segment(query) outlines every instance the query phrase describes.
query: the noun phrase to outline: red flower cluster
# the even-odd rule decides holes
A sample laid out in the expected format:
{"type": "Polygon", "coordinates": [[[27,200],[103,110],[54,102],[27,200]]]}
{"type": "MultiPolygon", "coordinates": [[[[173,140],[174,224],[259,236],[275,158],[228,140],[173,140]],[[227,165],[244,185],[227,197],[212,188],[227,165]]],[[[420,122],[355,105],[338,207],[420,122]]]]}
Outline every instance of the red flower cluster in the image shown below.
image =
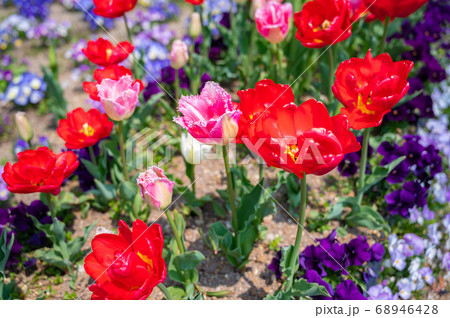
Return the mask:
{"type": "Polygon", "coordinates": [[[26,150],[18,154],[18,162],[12,165],[8,163],[5,165],[2,177],[7,184],[7,188],[10,192],[17,193],[36,193],[34,192],[50,193],[54,195],[58,195],[63,181],[67,178],[77,169],[79,162],[75,154],[70,151],[59,154],[56,154],[47,147],[41,147],[36,150],[26,150]]]}
{"type": "Polygon", "coordinates": [[[67,112],[67,119],[61,119],[57,128],[58,135],[66,142],[65,145],[68,149],[80,149],[95,145],[100,140],[109,136],[113,128],[114,123],[108,119],[107,114],[102,114],[96,109],[91,109],[87,112],[81,108],[77,108],[71,112],[67,112]]]}
{"type": "Polygon", "coordinates": [[[119,235],[105,233],[96,235],[92,241],[92,248],[93,252],[86,257],[84,266],[87,273],[97,282],[89,288],[93,293],[92,300],[133,300],[146,299],[157,284],[164,282],[166,275],[166,266],[162,254],[164,243],[162,229],[159,224],[153,224],[150,228],[141,220],[134,221],[132,231],[122,219],[119,223],[119,235]]]}
{"type": "Polygon", "coordinates": [[[343,114],[331,118],[324,104],[312,99],[298,106],[294,102],[294,95],[289,86],[277,84],[270,80],[264,80],[257,83],[255,88],[237,92],[241,100],[238,108],[242,113],[240,124],[240,133],[239,138],[252,151],[262,157],[269,166],[274,166],[295,174],[300,178],[305,174],[323,175],[334,169],[341,161],[345,154],[357,151],[361,148],[353,133],[349,131],[348,119],[343,114]]]}
{"type": "Polygon", "coordinates": [[[427,0],[379,0],[375,1],[371,0],[363,0],[365,5],[369,8],[370,12],[378,18],[378,19],[383,20],[387,17],[390,17],[391,19],[408,17],[408,16],[416,11],[426,3],[429,1],[427,0]]]}
{"type": "Polygon", "coordinates": [[[348,0],[314,0],[306,3],[301,11],[294,14],[294,23],[297,29],[296,37],[305,47],[312,48],[322,48],[329,45],[333,45],[346,39],[351,36],[351,14],[352,16],[351,6],[348,0]]]}
{"type": "Polygon", "coordinates": [[[102,38],[100,38],[95,41],[91,40],[87,43],[87,47],[82,50],[88,59],[93,63],[105,67],[120,63],[126,59],[132,52],[135,48],[128,41],[124,41],[119,43],[115,46],[107,40],[102,38]]]}
{"type": "MultiPolygon", "coordinates": [[[[119,80],[122,76],[127,75],[132,76],[132,72],[128,69],[122,66],[113,65],[103,69],[99,69],[95,70],[93,76],[96,82],[84,82],[83,85],[84,91],[89,94],[91,99],[98,101],[100,100],[98,93],[97,85],[101,83],[104,79],[108,78],[114,80],[119,80]]],[[[144,84],[138,78],[134,83],[138,82],[140,86],[140,91],[144,90],[144,84]]]]}
{"type": "Polygon", "coordinates": [[[364,59],[355,58],[345,61],[339,65],[336,74],[336,80],[332,89],[335,96],[344,106],[340,112],[349,118],[351,128],[356,129],[361,129],[378,126],[382,123],[383,116],[391,111],[391,110],[405,95],[409,89],[409,84],[407,80],[408,75],[413,66],[413,62],[407,61],[393,62],[389,54],[385,53],[373,58],[370,49],[364,59]]]}
{"type": "Polygon", "coordinates": [[[137,0],[93,0],[94,6],[93,13],[100,16],[108,18],[115,18],[123,16],[127,12],[132,10],[137,4],[137,0]]]}

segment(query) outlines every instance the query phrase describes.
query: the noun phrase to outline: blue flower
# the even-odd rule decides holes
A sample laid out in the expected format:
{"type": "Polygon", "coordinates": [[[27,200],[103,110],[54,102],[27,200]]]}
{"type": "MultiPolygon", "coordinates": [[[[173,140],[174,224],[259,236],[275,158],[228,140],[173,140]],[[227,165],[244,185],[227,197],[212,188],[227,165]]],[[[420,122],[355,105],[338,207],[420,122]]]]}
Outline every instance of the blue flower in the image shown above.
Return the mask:
{"type": "Polygon", "coordinates": [[[410,280],[407,278],[403,278],[397,282],[397,287],[399,291],[399,296],[403,299],[408,299],[411,297],[411,293],[413,289],[413,287],[410,280]]]}
{"type": "Polygon", "coordinates": [[[20,106],[24,106],[30,103],[33,104],[37,104],[44,98],[47,86],[43,78],[33,73],[29,72],[26,72],[21,75],[13,79],[9,84],[7,88],[4,96],[7,101],[14,101],[14,103],[20,106]]]}
{"type": "Polygon", "coordinates": [[[376,285],[369,288],[368,291],[369,296],[375,300],[398,300],[398,294],[393,295],[393,293],[391,289],[387,286],[380,285],[376,285]]]}

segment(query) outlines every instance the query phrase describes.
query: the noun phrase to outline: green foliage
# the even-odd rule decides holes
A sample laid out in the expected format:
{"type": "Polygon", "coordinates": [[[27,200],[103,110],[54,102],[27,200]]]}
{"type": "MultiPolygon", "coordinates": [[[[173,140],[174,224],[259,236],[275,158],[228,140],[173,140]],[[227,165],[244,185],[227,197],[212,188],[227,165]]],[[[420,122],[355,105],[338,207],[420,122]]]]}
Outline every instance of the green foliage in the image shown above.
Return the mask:
{"type": "Polygon", "coordinates": [[[10,243],[6,244],[7,236],[6,229],[3,229],[0,238],[0,300],[4,300],[11,299],[12,290],[13,286],[13,282],[9,283],[10,284],[5,285],[4,281],[6,277],[5,272],[6,263],[8,259],[15,239],[14,234],[11,237],[10,243]]]}
{"type": "Polygon", "coordinates": [[[47,83],[47,93],[48,103],[50,110],[55,116],[57,121],[58,120],[66,117],[68,103],[64,97],[63,91],[60,85],[58,80],[53,73],[44,67],[41,68],[44,74],[43,80],[47,83]]]}
{"type": "MultiPolygon", "coordinates": [[[[248,181],[244,168],[232,168],[233,180],[235,185],[238,183],[236,195],[241,200],[236,212],[238,220],[237,228],[232,231],[226,228],[223,223],[217,222],[211,225],[209,232],[209,239],[212,246],[215,251],[221,250],[233,266],[241,268],[248,262],[248,258],[258,237],[263,228],[260,226],[264,217],[276,211],[276,207],[270,195],[264,195],[262,186],[263,180],[254,187],[249,180],[248,181]],[[245,190],[249,191],[244,194],[245,190]]],[[[221,196],[228,198],[225,192],[220,192],[221,196]]]]}
{"type": "Polygon", "coordinates": [[[330,297],[330,296],[325,287],[316,283],[308,283],[305,279],[301,278],[301,279],[294,281],[293,285],[291,289],[287,290],[282,289],[275,291],[274,295],[267,295],[265,299],[268,300],[289,300],[294,298],[298,299],[302,299],[311,297],[316,296],[321,296],[330,297]]]}

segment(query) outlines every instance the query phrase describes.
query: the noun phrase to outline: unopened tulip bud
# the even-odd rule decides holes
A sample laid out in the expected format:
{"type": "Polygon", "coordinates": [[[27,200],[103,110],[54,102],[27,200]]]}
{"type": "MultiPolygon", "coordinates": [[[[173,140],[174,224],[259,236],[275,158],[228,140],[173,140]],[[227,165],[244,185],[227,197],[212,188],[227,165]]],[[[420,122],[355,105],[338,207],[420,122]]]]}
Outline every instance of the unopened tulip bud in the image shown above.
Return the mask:
{"type": "Polygon", "coordinates": [[[163,210],[171,204],[172,200],[172,194],[173,190],[174,182],[169,180],[165,175],[163,170],[155,166],[152,166],[138,176],[137,183],[140,188],[141,195],[144,200],[150,207],[163,210]]]}
{"type": "Polygon", "coordinates": [[[170,54],[171,67],[177,70],[185,66],[188,61],[189,57],[188,52],[188,48],[186,44],[183,41],[179,40],[175,40],[172,45],[172,48],[170,54]]]}
{"type": "Polygon", "coordinates": [[[181,136],[181,152],[185,160],[190,164],[197,164],[201,163],[202,159],[202,154],[207,152],[211,150],[213,146],[203,144],[198,141],[192,137],[189,133],[183,132],[181,136]]]}
{"type": "Polygon", "coordinates": [[[222,124],[223,133],[222,135],[223,145],[226,145],[234,141],[238,133],[239,128],[238,125],[239,116],[229,115],[228,114],[223,117],[222,124]]]}
{"type": "Polygon", "coordinates": [[[200,14],[197,12],[193,12],[191,16],[191,19],[189,27],[189,34],[192,38],[196,39],[201,33],[202,29],[202,25],[201,18],[200,14]]]}
{"type": "Polygon", "coordinates": [[[33,137],[34,133],[30,123],[27,117],[25,112],[17,112],[15,115],[15,121],[18,131],[20,137],[27,142],[29,142],[33,137]]]}

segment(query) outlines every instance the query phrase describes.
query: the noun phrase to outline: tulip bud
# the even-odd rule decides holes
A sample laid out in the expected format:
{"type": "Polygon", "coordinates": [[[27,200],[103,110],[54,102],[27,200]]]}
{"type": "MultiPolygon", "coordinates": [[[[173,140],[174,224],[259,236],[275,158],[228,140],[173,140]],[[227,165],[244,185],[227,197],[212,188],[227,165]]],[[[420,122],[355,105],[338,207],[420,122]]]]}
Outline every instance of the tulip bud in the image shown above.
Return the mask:
{"type": "Polygon", "coordinates": [[[172,48],[170,54],[171,67],[177,70],[185,66],[188,61],[189,57],[188,52],[188,48],[186,44],[183,41],[179,40],[175,40],[172,45],[172,48]]]}
{"type": "Polygon", "coordinates": [[[165,175],[163,170],[155,166],[152,166],[138,176],[137,183],[140,188],[141,195],[143,199],[150,207],[163,210],[171,204],[172,200],[172,195],[173,187],[175,183],[169,180],[165,175]]]}
{"type": "Polygon", "coordinates": [[[197,164],[201,163],[202,158],[202,154],[207,152],[211,150],[213,146],[209,145],[203,144],[198,141],[192,137],[189,133],[183,132],[181,136],[181,152],[185,160],[190,164],[197,164]]]}
{"type": "Polygon", "coordinates": [[[34,133],[30,123],[27,117],[25,112],[17,112],[15,115],[15,121],[18,131],[20,137],[27,142],[29,142],[33,137],[34,133]]]}
{"type": "Polygon", "coordinates": [[[240,117],[237,118],[231,114],[228,114],[223,117],[222,121],[222,125],[223,133],[222,135],[223,145],[226,145],[235,140],[236,137],[238,133],[239,128],[238,125],[238,118],[240,117]]]}
{"type": "Polygon", "coordinates": [[[200,14],[197,12],[193,12],[191,15],[191,19],[189,27],[189,34],[192,38],[196,39],[201,33],[202,29],[202,25],[201,18],[200,14]]]}

